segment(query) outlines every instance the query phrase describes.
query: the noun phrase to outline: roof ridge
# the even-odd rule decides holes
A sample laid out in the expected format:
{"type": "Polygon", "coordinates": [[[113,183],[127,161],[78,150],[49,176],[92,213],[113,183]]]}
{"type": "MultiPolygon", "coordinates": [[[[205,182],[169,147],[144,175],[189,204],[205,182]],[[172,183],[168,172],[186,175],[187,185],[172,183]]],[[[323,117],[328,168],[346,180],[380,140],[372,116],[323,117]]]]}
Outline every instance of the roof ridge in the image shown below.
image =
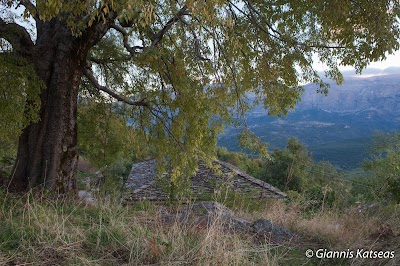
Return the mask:
{"type": "Polygon", "coordinates": [[[277,188],[271,185],[244,172],[242,170],[235,166],[229,163],[221,161],[217,159],[213,160],[221,165],[222,165],[235,172],[236,174],[241,176],[251,182],[261,186],[262,187],[268,189],[276,194],[285,198],[288,196],[283,192],[277,188]]]}

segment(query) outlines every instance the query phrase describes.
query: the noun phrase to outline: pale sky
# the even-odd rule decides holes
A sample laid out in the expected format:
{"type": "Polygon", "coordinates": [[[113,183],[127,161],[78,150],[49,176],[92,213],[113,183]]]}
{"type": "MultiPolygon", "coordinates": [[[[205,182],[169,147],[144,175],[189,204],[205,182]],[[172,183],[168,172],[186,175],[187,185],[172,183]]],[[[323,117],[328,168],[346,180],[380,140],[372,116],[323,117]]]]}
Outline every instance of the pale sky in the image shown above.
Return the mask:
{"type": "Polygon", "coordinates": [[[381,68],[383,69],[391,66],[395,66],[399,67],[400,65],[400,51],[397,51],[395,54],[391,55],[389,55],[385,61],[378,62],[371,64],[371,66],[369,67],[381,68]]]}
{"type": "MultiPolygon", "coordinates": [[[[396,51],[394,54],[390,55],[388,55],[386,60],[372,63],[367,67],[369,68],[376,68],[383,69],[394,66],[396,67],[400,67],[400,51],[396,51]]],[[[319,71],[321,71],[325,69],[321,63],[315,62],[314,64],[314,68],[319,71]]],[[[347,67],[340,67],[339,69],[343,71],[344,70],[352,70],[355,68],[346,66],[347,67]]]]}

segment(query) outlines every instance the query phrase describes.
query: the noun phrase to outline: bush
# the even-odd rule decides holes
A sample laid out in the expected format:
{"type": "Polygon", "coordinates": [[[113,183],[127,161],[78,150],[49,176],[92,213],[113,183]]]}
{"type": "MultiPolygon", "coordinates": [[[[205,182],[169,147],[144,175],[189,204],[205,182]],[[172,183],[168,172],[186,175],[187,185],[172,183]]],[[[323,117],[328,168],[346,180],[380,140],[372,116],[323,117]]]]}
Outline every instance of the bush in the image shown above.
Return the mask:
{"type": "Polygon", "coordinates": [[[392,201],[396,203],[400,203],[400,134],[397,132],[393,132],[392,134],[378,133],[375,135],[373,144],[371,148],[371,159],[365,161],[363,166],[365,170],[371,173],[373,177],[371,180],[372,185],[371,188],[376,200],[381,201],[392,201]]]}

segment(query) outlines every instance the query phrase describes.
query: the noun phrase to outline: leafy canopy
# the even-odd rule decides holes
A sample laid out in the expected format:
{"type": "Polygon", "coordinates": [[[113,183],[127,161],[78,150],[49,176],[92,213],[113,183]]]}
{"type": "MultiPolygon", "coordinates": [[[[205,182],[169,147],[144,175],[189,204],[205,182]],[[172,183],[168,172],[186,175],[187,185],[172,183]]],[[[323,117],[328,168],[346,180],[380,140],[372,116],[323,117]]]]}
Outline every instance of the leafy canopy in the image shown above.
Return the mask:
{"type": "Polygon", "coordinates": [[[166,161],[164,154],[168,154],[173,171],[172,179],[177,178],[187,171],[194,169],[199,157],[205,158],[215,152],[216,137],[222,129],[221,124],[241,115],[251,107],[246,98],[250,93],[256,97],[254,104],[263,103],[268,113],[272,115],[286,115],[288,110],[294,107],[303,90],[299,85],[308,82],[320,83],[322,92],[326,92],[327,87],[313,68],[313,59],[315,55],[327,65],[326,75],[340,83],[343,79],[338,69],[338,65],[354,65],[359,72],[370,62],[386,58],[384,54],[399,49],[399,1],[382,0],[372,1],[357,0],[321,1],[288,0],[262,1],[213,0],[207,1],[161,1],[127,0],[123,1],[39,0],[34,2],[2,0],[2,4],[13,6],[21,4],[26,7],[24,17],[34,16],[35,21],[64,20],[76,38],[84,36],[87,31],[100,24],[109,26],[106,35],[90,52],[80,97],[88,97],[98,90],[117,93],[133,105],[127,111],[131,117],[134,130],[139,131],[156,152],[160,162],[166,161]]]}
{"type": "Polygon", "coordinates": [[[113,165],[117,160],[130,159],[142,159],[147,157],[147,148],[141,136],[136,136],[130,128],[127,120],[122,115],[118,115],[118,107],[107,101],[101,102],[91,101],[80,102],[78,109],[78,138],[81,154],[96,166],[100,168],[113,165]]]}

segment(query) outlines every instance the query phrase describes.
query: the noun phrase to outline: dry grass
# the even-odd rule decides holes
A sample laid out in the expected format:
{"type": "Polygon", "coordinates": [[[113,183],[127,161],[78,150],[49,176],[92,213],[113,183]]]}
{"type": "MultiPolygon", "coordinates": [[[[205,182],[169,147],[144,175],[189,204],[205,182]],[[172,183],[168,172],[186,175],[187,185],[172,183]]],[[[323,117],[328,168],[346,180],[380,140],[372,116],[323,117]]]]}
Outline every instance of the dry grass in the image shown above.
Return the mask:
{"type": "Polygon", "coordinates": [[[60,201],[56,202],[46,200],[40,201],[28,196],[24,199],[8,199],[0,205],[0,225],[4,230],[0,231],[0,264],[11,265],[149,265],[278,265],[279,256],[271,254],[269,246],[254,246],[251,239],[232,233],[228,235],[217,221],[209,227],[186,225],[176,222],[170,224],[162,223],[154,205],[142,205],[139,209],[123,207],[109,202],[103,202],[97,206],[86,206],[81,203],[60,201]]]}
{"type": "Polygon", "coordinates": [[[379,236],[379,232],[390,228],[395,236],[400,234],[400,225],[398,222],[400,218],[400,208],[398,207],[389,212],[377,208],[371,212],[361,212],[356,208],[349,208],[345,210],[328,210],[317,212],[312,215],[306,215],[301,211],[301,207],[296,205],[288,205],[283,202],[273,202],[267,205],[265,211],[258,214],[295,231],[304,236],[307,236],[317,241],[329,244],[331,247],[338,248],[342,247],[351,248],[359,247],[379,236]]]}
{"type": "MultiPolygon", "coordinates": [[[[304,249],[310,248],[314,250],[321,248],[325,248],[328,250],[351,250],[355,251],[358,249],[382,251],[393,251],[396,255],[394,259],[387,260],[361,259],[355,259],[342,262],[346,265],[400,265],[400,205],[394,206],[387,209],[381,206],[369,211],[361,211],[355,207],[350,207],[345,210],[328,210],[317,212],[312,215],[303,213],[302,206],[275,201],[267,204],[264,211],[256,213],[257,216],[262,216],[288,228],[302,236],[304,249]]],[[[325,261],[323,264],[327,263],[332,261],[325,261]]]]}
{"type": "MultiPolygon", "coordinates": [[[[358,212],[355,208],[341,212],[326,211],[305,216],[300,206],[279,201],[263,202],[256,212],[247,210],[249,203],[236,203],[240,208],[235,210],[237,215],[251,219],[266,218],[286,227],[300,235],[303,241],[298,247],[263,245],[254,244],[252,237],[233,233],[227,233],[218,221],[209,226],[182,224],[178,222],[166,223],[161,220],[157,206],[148,202],[129,207],[124,207],[111,202],[102,202],[95,206],[88,206],[75,201],[53,201],[34,198],[31,194],[19,199],[12,199],[10,195],[0,195],[4,199],[0,201],[0,265],[182,265],[278,265],[319,264],[304,258],[304,250],[308,248],[351,249],[362,248],[393,249],[400,255],[399,227],[397,223],[399,216],[399,209],[388,216],[383,213],[367,214],[358,212]],[[382,227],[382,219],[387,219],[386,225],[382,227]]],[[[353,261],[352,264],[356,264],[361,262],[353,261]]]]}

